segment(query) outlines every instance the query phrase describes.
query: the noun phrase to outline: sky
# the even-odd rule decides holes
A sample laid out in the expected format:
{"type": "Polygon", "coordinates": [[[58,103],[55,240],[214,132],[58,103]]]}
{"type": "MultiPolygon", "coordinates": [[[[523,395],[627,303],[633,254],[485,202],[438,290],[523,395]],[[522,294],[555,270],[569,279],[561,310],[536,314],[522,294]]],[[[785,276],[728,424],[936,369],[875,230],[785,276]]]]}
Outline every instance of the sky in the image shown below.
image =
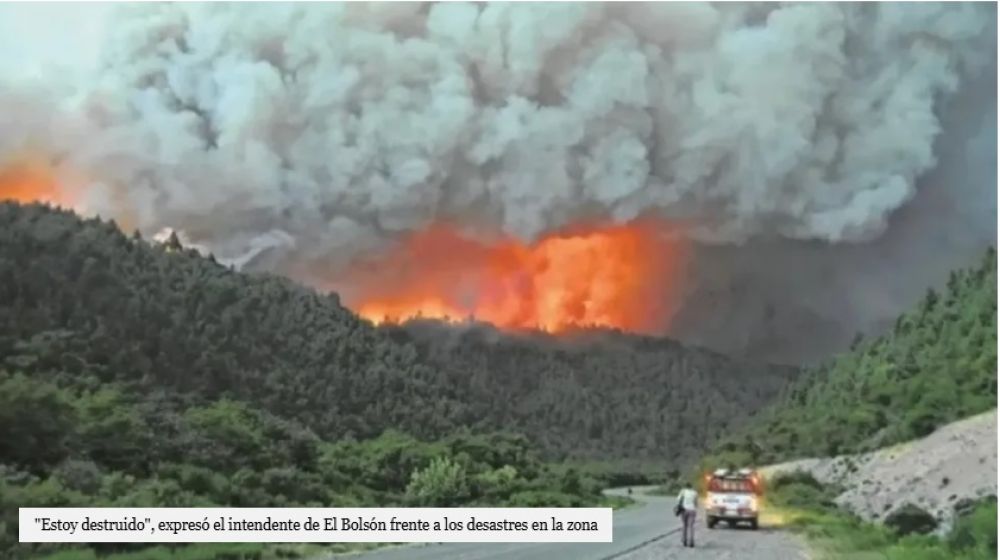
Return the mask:
{"type": "Polygon", "coordinates": [[[92,69],[97,61],[106,18],[113,4],[106,3],[54,2],[0,2],[0,52],[16,54],[16,56],[0,56],[0,75],[17,80],[50,79],[56,69],[69,78],[92,69]]]}

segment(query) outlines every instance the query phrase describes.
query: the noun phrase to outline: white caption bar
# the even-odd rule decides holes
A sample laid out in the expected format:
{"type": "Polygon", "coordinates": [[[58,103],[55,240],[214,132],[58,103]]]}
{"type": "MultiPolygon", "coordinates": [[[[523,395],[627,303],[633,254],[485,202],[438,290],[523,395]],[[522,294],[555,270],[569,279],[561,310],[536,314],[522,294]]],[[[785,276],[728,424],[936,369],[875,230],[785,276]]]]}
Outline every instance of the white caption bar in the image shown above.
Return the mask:
{"type": "Polygon", "coordinates": [[[447,542],[612,542],[612,508],[19,508],[19,541],[23,543],[64,543],[133,542],[154,543],[242,542],[267,543],[381,542],[390,543],[447,542]]]}

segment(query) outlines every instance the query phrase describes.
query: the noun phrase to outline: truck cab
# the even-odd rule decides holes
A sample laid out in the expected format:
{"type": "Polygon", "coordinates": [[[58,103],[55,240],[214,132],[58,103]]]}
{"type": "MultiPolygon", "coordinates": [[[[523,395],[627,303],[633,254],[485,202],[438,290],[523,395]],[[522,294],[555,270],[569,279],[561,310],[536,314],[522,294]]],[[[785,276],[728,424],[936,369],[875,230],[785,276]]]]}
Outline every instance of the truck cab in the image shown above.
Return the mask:
{"type": "Polygon", "coordinates": [[[763,494],[759,476],[751,469],[732,470],[728,469],[720,469],[705,475],[706,491],[705,506],[708,529],[712,529],[721,521],[725,521],[730,528],[739,523],[748,523],[752,529],[757,530],[760,501],[763,494]]]}

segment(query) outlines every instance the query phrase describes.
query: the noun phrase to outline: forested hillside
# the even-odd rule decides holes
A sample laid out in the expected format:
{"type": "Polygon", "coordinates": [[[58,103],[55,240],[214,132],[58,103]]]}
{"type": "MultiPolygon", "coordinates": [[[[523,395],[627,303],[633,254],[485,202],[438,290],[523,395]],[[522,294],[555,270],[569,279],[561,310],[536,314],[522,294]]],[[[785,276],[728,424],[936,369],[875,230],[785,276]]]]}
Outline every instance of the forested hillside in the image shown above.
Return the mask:
{"type": "Polygon", "coordinates": [[[496,424],[532,435],[544,448],[568,455],[596,458],[617,457],[666,457],[672,464],[694,459],[717,435],[758,408],[792,379],[797,370],[735,363],[711,352],[684,347],[674,341],[618,333],[583,331],[555,337],[536,335],[502,335],[488,327],[458,330],[435,323],[413,324],[391,330],[407,333],[399,338],[413,343],[421,360],[457,382],[462,393],[472,394],[475,402],[491,402],[490,416],[496,424]]]}
{"type": "MultiPolygon", "coordinates": [[[[580,505],[597,503],[601,485],[615,483],[552,461],[558,459],[658,459],[661,470],[699,452],[722,428],[774,396],[796,369],[739,365],[720,356],[667,341],[607,332],[582,332],[568,337],[500,333],[483,325],[459,329],[433,324],[375,328],[340,305],[336,295],[321,295],[285,279],[237,273],[174,243],[161,245],[124,235],[115,225],[40,206],[0,205],[0,558],[23,558],[60,549],[61,545],[16,545],[17,506],[254,506],[415,504],[580,505]]],[[[215,558],[218,551],[191,546],[184,558],[215,558]]],[[[59,551],[59,558],[91,558],[89,549],[59,551]]],[[[131,545],[94,545],[102,552],[136,548],[131,545]]]]}
{"type": "Polygon", "coordinates": [[[0,205],[0,365],[11,372],[51,374],[60,385],[71,387],[85,379],[121,383],[129,390],[177,392],[197,404],[227,397],[305,426],[324,439],[371,438],[392,427],[422,438],[436,438],[466,427],[476,430],[518,429],[543,446],[545,453],[621,458],[675,459],[698,452],[726,423],[737,422],[774,395],[796,370],[739,364],[721,356],[666,341],[608,333],[591,333],[592,340],[557,341],[548,337],[486,337],[477,329],[455,335],[411,328],[376,329],[341,306],[336,295],[322,295],[281,278],[236,273],[191,250],[174,250],[124,235],[113,223],[81,219],[69,212],[9,203],[0,205]]]}
{"type": "Polygon", "coordinates": [[[899,317],[891,331],[873,340],[858,340],[848,352],[807,373],[785,391],[780,399],[767,409],[746,429],[720,443],[710,461],[765,463],[806,456],[830,456],[850,452],[866,451],[927,435],[941,425],[997,406],[997,253],[991,248],[977,267],[952,273],[942,294],[931,289],[915,310],[899,317]]]}

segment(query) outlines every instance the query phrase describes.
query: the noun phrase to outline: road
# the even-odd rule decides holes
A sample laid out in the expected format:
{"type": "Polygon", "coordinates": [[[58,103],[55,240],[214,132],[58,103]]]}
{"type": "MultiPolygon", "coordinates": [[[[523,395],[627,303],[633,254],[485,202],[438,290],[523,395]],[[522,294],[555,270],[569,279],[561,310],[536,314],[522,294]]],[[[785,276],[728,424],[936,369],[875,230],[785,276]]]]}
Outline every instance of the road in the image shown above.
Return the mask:
{"type": "Polygon", "coordinates": [[[798,541],[789,535],[763,527],[758,531],[731,529],[708,530],[700,518],[696,538],[697,548],[693,550],[680,547],[680,521],[671,513],[672,499],[635,492],[633,496],[640,504],[614,512],[613,543],[507,543],[501,544],[453,543],[397,547],[356,555],[328,557],[329,560],[526,560],[658,560],[683,557],[710,560],[744,559],[749,560],[799,560],[808,558],[798,541]]]}
{"type": "Polygon", "coordinates": [[[696,530],[696,549],[686,549],[681,546],[679,532],[622,555],[616,556],[614,560],[667,560],[685,558],[712,560],[804,560],[809,558],[802,543],[798,538],[781,531],[763,527],[759,530],[718,528],[709,531],[701,521],[696,530]]]}

